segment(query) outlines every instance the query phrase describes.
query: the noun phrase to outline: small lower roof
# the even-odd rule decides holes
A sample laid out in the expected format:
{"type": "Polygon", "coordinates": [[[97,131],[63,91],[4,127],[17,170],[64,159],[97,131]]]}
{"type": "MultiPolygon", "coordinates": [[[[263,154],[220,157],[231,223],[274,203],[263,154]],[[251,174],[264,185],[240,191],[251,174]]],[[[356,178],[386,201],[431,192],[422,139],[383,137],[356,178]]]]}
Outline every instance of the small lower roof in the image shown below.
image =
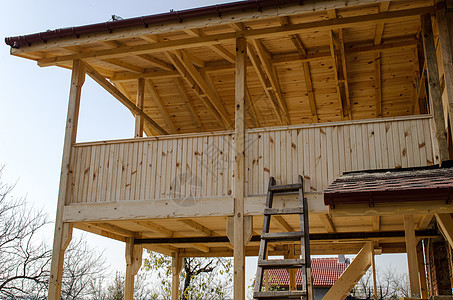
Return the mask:
{"type": "Polygon", "coordinates": [[[450,203],[453,198],[453,169],[451,162],[444,163],[445,167],[433,166],[429,167],[365,171],[345,173],[332,183],[324,192],[324,203],[329,206],[333,207],[337,204],[359,204],[368,203],[371,208],[376,203],[409,202],[415,201],[440,200],[450,203]]]}

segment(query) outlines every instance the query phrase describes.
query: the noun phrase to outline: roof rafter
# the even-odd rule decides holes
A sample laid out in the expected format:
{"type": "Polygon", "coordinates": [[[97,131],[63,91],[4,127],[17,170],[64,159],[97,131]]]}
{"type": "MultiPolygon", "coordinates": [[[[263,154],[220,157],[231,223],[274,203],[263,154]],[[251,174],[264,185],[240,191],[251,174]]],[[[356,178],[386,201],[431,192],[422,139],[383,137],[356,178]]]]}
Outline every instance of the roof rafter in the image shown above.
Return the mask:
{"type": "MultiPolygon", "coordinates": [[[[235,63],[236,57],[235,59],[235,55],[230,52],[222,46],[217,44],[212,44],[214,45],[208,45],[209,48],[216,53],[227,60],[228,61],[232,63],[235,63]]],[[[206,35],[202,30],[198,29],[187,29],[183,31],[189,34],[187,35],[198,37],[202,36],[206,36],[206,35]]]]}
{"type": "MultiPolygon", "coordinates": [[[[318,123],[319,119],[317,111],[315,98],[313,85],[311,75],[310,69],[309,62],[305,61],[302,62],[302,66],[304,74],[304,79],[309,100],[310,108],[313,122],[318,123]]],[[[289,36],[295,47],[298,52],[302,57],[306,58],[308,53],[299,35],[295,34],[289,36]]],[[[289,17],[283,17],[279,19],[281,24],[284,26],[287,26],[291,24],[289,17]]]]}
{"type": "Polygon", "coordinates": [[[200,88],[186,68],[175,54],[166,51],[166,55],[173,64],[178,71],[181,76],[192,90],[200,99],[204,104],[210,111],[222,126],[226,127],[222,118],[222,117],[215,107],[200,88]]]}
{"type": "Polygon", "coordinates": [[[177,129],[173,122],[171,118],[171,116],[167,109],[154,84],[151,80],[146,80],[145,83],[146,88],[150,93],[155,103],[167,126],[170,130],[170,133],[174,134],[177,133],[177,129]]]}
{"type": "Polygon", "coordinates": [[[231,41],[242,36],[249,39],[256,39],[279,36],[283,34],[290,35],[314,30],[331,29],[338,29],[354,25],[367,25],[397,19],[402,22],[408,20],[425,13],[429,13],[433,12],[433,7],[425,7],[388,12],[377,13],[372,15],[364,15],[318,21],[284,26],[280,26],[227,33],[208,35],[201,37],[192,37],[176,40],[164,41],[151,44],[147,44],[132,46],[124,46],[113,49],[102,50],[76,54],[45,58],[38,60],[38,65],[43,66],[47,66],[69,62],[75,59],[99,59],[114,58],[125,53],[132,54],[146,54],[156,52],[169,51],[204,46],[212,44],[220,44],[225,41],[231,41]]]}
{"type": "Polygon", "coordinates": [[[140,109],[131,101],[123,94],[111,83],[108,81],[98,72],[91,66],[87,63],[85,63],[86,67],[86,71],[89,76],[100,85],[113,96],[129,109],[135,115],[141,115],[146,123],[160,134],[169,134],[145,113],[140,109]]]}
{"type": "Polygon", "coordinates": [[[183,100],[186,105],[191,116],[194,122],[195,127],[200,131],[204,130],[203,124],[202,123],[192,103],[191,104],[190,96],[187,91],[181,78],[175,78],[174,81],[183,100]]]}
{"type": "Polygon", "coordinates": [[[290,123],[289,115],[286,103],[281,90],[276,73],[275,69],[270,60],[272,58],[268,51],[264,46],[260,40],[254,40],[253,44],[257,54],[262,64],[263,69],[271,85],[276,97],[278,105],[279,105],[283,120],[285,123],[285,125],[289,125],[290,123]]]}

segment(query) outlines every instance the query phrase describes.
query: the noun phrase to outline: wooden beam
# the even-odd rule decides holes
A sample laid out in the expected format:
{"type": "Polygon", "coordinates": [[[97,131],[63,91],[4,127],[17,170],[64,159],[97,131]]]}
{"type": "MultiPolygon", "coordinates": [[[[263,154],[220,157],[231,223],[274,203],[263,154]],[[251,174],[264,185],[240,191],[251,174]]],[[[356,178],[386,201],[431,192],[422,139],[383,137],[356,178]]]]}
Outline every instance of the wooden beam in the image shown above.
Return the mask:
{"type": "MultiPolygon", "coordinates": [[[[143,78],[139,78],[137,84],[137,91],[136,106],[141,110],[143,110],[144,102],[145,87],[145,83],[143,78]]],[[[135,118],[135,131],[134,135],[136,138],[139,137],[143,137],[143,132],[144,126],[143,117],[140,115],[136,115],[135,118]]]]}
{"type": "Polygon", "coordinates": [[[251,95],[248,88],[246,86],[246,110],[250,117],[254,127],[261,127],[260,122],[255,109],[255,105],[253,104],[251,95]]]}
{"type": "Polygon", "coordinates": [[[205,105],[213,112],[215,117],[221,122],[221,124],[227,128],[232,128],[232,124],[230,118],[223,105],[221,99],[216,98],[215,94],[208,86],[205,80],[200,73],[196,68],[184,54],[185,53],[181,51],[177,53],[166,53],[167,57],[169,58],[180,73],[187,82],[189,86],[192,86],[197,95],[202,98],[207,97],[208,101],[204,101],[205,105]]]}
{"type": "Polygon", "coordinates": [[[434,214],[426,214],[422,215],[418,224],[418,229],[421,230],[427,229],[431,222],[434,216],[432,215],[434,214]]]}
{"type": "Polygon", "coordinates": [[[126,241],[125,255],[126,259],[126,273],[125,277],[124,300],[133,300],[135,276],[138,272],[142,264],[142,260],[143,248],[141,245],[134,245],[134,238],[127,238],[126,241]]]}
{"type": "Polygon", "coordinates": [[[270,83],[275,94],[276,99],[279,106],[282,117],[286,125],[290,124],[289,114],[288,112],[287,105],[283,96],[278,79],[274,66],[270,62],[271,57],[268,51],[264,46],[260,40],[254,40],[253,44],[257,54],[261,62],[264,72],[270,83]]]}
{"type": "Polygon", "coordinates": [[[200,251],[205,253],[209,253],[210,252],[210,248],[207,246],[203,244],[191,244],[192,247],[200,251]]]}
{"type": "Polygon", "coordinates": [[[213,232],[211,230],[197,222],[193,220],[189,219],[185,219],[181,220],[178,220],[178,223],[179,222],[186,225],[192,229],[206,236],[212,236],[213,234],[213,232]]]}
{"type": "Polygon", "coordinates": [[[436,217],[437,223],[441,229],[444,236],[450,245],[450,247],[453,247],[453,219],[450,214],[436,214],[436,217]]]}
{"type": "Polygon", "coordinates": [[[436,48],[435,47],[431,21],[431,15],[426,14],[421,17],[421,24],[425,57],[427,68],[431,113],[433,114],[435,133],[439,154],[439,163],[449,159],[448,145],[447,140],[447,135],[445,127],[445,119],[442,101],[442,94],[440,88],[440,83],[437,62],[436,48]]]}
{"type": "Polygon", "coordinates": [[[282,216],[273,216],[274,219],[282,230],[290,232],[293,232],[294,230],[283,218],[282,216]]]}
{"type": "Polygon", "coordinates": [[[246,82],[246,68],[247,46],[245,38],[238,38],[236,41],[236,61],[235,84],[235,137],[233,145],[234,161],[233,171],[234,173],[233,184],[234,206],[234,295],[234,299],[245,299],[245,258],[244,221],[245,183],[245,114],[246,82]]]}
{"type": "Polygon", "coordinates": [[[174,69],[174,67],[170,64],[166,62],[156,58],[150,55],[146,54],[141,54],[136,56],[154,65],[155,66],[167,71],[173,71],[174,69]]]}
{"type": "MultiPolygon", "coordinates": [[[[376,51],[375,56],[374,64],[375,70],[375,87],[376,117],[382,117],[382,90],[381,67],[381,53],[376,51]]],[[[375,46],[381,44],[383,35],[384,28],[385,24],[383,23],[377,23],[375,29],[374,42],[375,46]]],[[[379,12],[385,12],[389,10],[390,1],[379,3],[379,12]]]]}
{"type": "Polygon", "coordinates": [[[379,216],[373,216],[372,219],[372,225],[373,231],[380,231],[380,221],[381,217],[379,216]]]}
{"type": "Polygon", "coordinates": [[[48,300],[59,300],[61,295],[61,288],[63,271],[64,255],[68,242],[72,236],[72,226],[68,223],[63,223],[63,217],[65,204],[69,196],[72,182],[72,176],[71,163],[73,146],[76,141],[78,122],[80,103],[81,92],[85,79],[85,64],[76,59],[73,63],[70,89],[66,124],[61,171],[57,207],[54,235],[49,283],[48,300]]]}
{"type": "MultiPolygon", "coordinates": [[[[222,46],[220,45],[216,44],[212,45],[207,46],[213,51],[228,61],[232,63],[235,63],[235,56],[222,46]]],[[[187,35],[198,37],[202,36],[206,36],[206,35],[202,30],[198,29],[187,29],[183,31],[189,34],[187,35]]]]}
{"type": "Polygon", "coordinates": [[[414,219],[412,215],[403,215],[403,219],[405,232],[405,237],[408,266],[410,286],[411,295],[416,298],[420,297],[420,284],[419,280],[418,267],[416,247],[417,243],[415,233],[414,219]]]}
{"type": "Polygon", "coordinates": [[[328,233],[332,233],[336,232],[336,229],[334,224],[329,214],[320,214],[318,215],[324,227],[327,231],[328,233]]]}
{"type": "Polygon", "coordinates": [[[171,116],[167,109],[154,84],[151,80],[145,80],[145,85],[147,89],[150,93],[155,103],[158,108],[159,112],[164,120],[168,128],[170,133],[175,134],[177,133],[177,129],[173,122],[171,118],[171,116]]]}
{"type": "Polygon", "coordinates": [[[426,273],[424,256],[423,249],[422,241],[419,241],[417,245],[417,255],[418,269],[420,284],[420,294],[422,299],[429,299],[427,287],[426,273]]]}
{"type": "Polygon", "coordinates": [[[372,242],[367,242],[360,251],[355,258],[342,274],[338,280],[335,283],[329,290],[323,299],[336,300],[341,300],[345,298],[349,293],[355,285],[365,273],[371,265],[372,261],[373,249],[372,242]]]}
{"type": "Polygon", "coordinates": [[[439,34],[439,40],[441,56],[441,61],[443,68],[445,85],[444,92],[446,95],[448,105],[448,109],[447,109],[450,128],[453,131],[453,38],[453,13],[450,11],[450,23],[448,20],[445,5],[445,3],[441,4],[439,2],[438,8],[436,11],[436,16],[439,34]]]}
{"type": "Polygon", "coordinates": [[[187,107],[187,109],[191,117],[194,122],[194,126],[199,130],[197,131],[203,131],[204,127],[191,101],[191,98],[187,91],[181,78],[176,78],[174,81],[183,100],[187,107]]]}
{"type": "Polygon", "coordinates": [[[320,31],[326,29],[332,30],[337,29],[354,26],[362,26],[389,21],[396,20],[403,22],[407,20],[413,20],[415,17],[425,13],[432,13],[433,7],[421,7],[419,8],[378,13],[369,15],[364,15],[310,22],[285,26],[279,26],[236,32],[208,35],[201,37],[193,37],[175,40],[165,41],[149,44],[130,46],[124,46],[112,49],[93,51],[49,58],[45,58],[38,60],[38,65],[43,66],[47,66],[69,62],[75,59],[101,59],[114,58],[123,55],[124,53],[133,54],[147,54],[155,52],[170,51],[204,46],[214,44],[220,44],[226,41],[231,41],[239,37],[244,37],[250,39],[256,39],[276,37],[313,31],[314,29],[320,31]]]}
{"type": "Polygon", "coordinates": [[[108,223],[102,223],[92,222],[91,225],[113,233],[121,235],[125,237],[138,237],[138,235],[136,232],[125,229],[119,226],[108,223]]]}
{"type": "Polygon", "coordinates": [[[172,273],[171,294],[171,300],[179,300],[179,277],[181,273],[184,262],[183,258],[181,258],[178,252],[174,252],[176,253],[172,253],[172,269],[171,267],[172,273]]]}
{"type": "Polygon", "coordinates": [[[99,73],[92,67],[88,64],[84,64],[87,70],[87,74],[95,81],[130,110],[135,115],[141,115],[146,123],[152,128],[161,134],[169,134],[153,120],[140,109],[131,101],[125,96],[112,84],[108,81],[99,73]]]}
{"type": "Polygon", "coordinates": [[[374,246],[373,244],[371,255],[372,271],[373,289],[373,299],[378,300],[377,283],[376,275],[376,271],[375,256],[374,246]]]}
{"type": "MultiPolygon", "coordinates": [[[[304,79],[309,101],[312,117],[313,122],[315,123],[319,122],[319,118],[317,112],[313,86],[310,70],[309,62],[302,62],[302,67],[304,75],[304,79]]],[[[295,34],[290,36],[291,40],[299,54],[303,57],[307,57],[308,53],[299,35],[295,34]]],[[[279,18],[281,25],[286,26],[292,24],[288,16],[279,18]]]]}
{"type": "Polygon", "coordinates": [[[167,237],[173,237],[174,233],[173,231],[169,230],[162,226],[150,221],[148,221],[136,220],[135,223],[152,231],[163,235],[167,237]]]}
{"type": "MultiPolygon", "coordinates": [[[[381,44],[385,23],[378,23],[375,28],[374,43],[376,45],[377,45],[381,44]]],[[[387,1],[379,3],[379,12],[387,12],[389,8],[390,4],[390,1],[387,1]]]]}
{"type": "Polygon", "coordinates": [[[263,69],[259,58],[254,48],[249,43],[247,47],[249,57],[255,70],[258,77],[265,93],[268,99],[271,103],[271,105],[281,125],[289,125],[285,121],[282,116],[281,109],[278,103],[270,85],[269,81],[266,76],[263,69]]]}
{"type": "Polygon", "coordinates": [[[119,59],[113,58],[109,58],[111,59],[106,59],[102,60],[102,62],[107,63],[114,66],[119,67],[127,71],[140,74],[144,72],[145,70],[142,68],[132,64],[122,61],[119,59]]]}

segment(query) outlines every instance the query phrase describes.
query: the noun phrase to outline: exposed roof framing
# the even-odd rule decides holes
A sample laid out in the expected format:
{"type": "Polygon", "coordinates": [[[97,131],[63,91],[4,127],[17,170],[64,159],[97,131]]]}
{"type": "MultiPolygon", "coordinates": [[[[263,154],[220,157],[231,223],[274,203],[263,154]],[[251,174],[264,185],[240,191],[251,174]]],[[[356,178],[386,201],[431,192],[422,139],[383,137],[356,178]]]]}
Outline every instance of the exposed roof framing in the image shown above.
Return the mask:
{"type": "MultiPolygon", "coordinates": [[[[304,79],[309,101],[313,122],[315,123],[319,122],[319,120],[316,105],[312,80],[310,72],[310,67],[308,61],[302,62],[302,67],[304,75],[304,79]]],[[[308,53],[299,35],[294,34],[290,36],[291,40],[299,54],[304,58],[306,58],[308,53]]],[[[278,19],[282,25],[286,26],[291,24],[289,17],[282,17],[278,19]]]]}
{"type": "Polygon", "coordinates": [[[113,96],[129,109],[135,115],[140,114],[143,118],[146,123],[160,134],[169,134],[161,127],[152,119],[140,109],[131,101],[125,96],[112,84],[108,81],[98,72],[94,68],[88,64],[86,64],[86,70],[87,74],[113,96]]]}
{"type": "Polygon", "coordinates": [[[195,108],[192,103],[191,100],[189,93],[187,91],[181,78],[176,78],[174,81],[183,100],[187,107],[188,111],[190,114],[194,122],[194,124],[198,131],[200,131],[204,130],[203,124],[202,123],[197,113],[195,108]]]}
{"type": "MultiPolygon", "coordinates": [[[[221,56],[231,63],[235,63],[235,55],[230,52],[222,46],[217,44],[213,44],[215,45],[209,45],[208,47],[213,51],[221,56]]],[[[200,29],[186,29],[188,30],[184,30],[188,35],[197,37],[206,36],[200,29]]]]}
{"type": "Polygon", "coordinates": [[[290,122],[287,105],[283,96],[275,69],[270,60],[272,57],[268,50],[265,47],[260,40],[253,40],[253,45],[258,56],[260,60],[265,74],[273,90],[276,99],[280,109],[285,126],[291,123],[290,122]]]}
{"type": "Polygon", "coordinates": [[[174,123],[171,118],[171,116],[167,109],[154,84],[151,80],[146,80],[145,83],[146,88],[150,94],[159,110],[160,113],[169,129],[169,132],[173,134],[177,133],[177,129],[174,123]]]}
{"type": "Polygon", "coordinates": [[[240,32],[223,33],[203,36],[201,37],[192,37],[175,40],[164,41],[150,44],[146,44],[134,46],[124,46],[113,49],[93,51],[68,55],[38,59],[39,66],[47,66],[60,64],[70,62],[75,59],[101,59],[114,58],[125,53],[132,54],[143,54],[183,49],[219,44],[226,41],[230,41],[242,36],[252,40],[264,38],[277,37],[283,34],[288,35],[316,30],[329,29],[333,30],[342,28],[353,25],[368,25],[397,19],[399,21],[411,20],[424,13],[433,13],[433,8],[422,7],[418,8],[379,13],[368,15],[363,15],[319,21],[281,26],[270,27],[259,29],[247,30],[240,32]]]}

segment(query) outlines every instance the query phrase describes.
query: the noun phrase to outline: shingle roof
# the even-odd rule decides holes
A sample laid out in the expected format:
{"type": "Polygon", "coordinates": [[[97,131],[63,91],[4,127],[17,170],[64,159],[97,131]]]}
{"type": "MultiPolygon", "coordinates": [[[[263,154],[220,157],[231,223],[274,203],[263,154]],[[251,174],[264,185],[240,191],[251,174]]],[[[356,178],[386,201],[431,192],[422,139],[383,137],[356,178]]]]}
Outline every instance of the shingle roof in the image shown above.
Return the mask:
{"type": "Polygon", "coordinates": [[[344,203],[367,203],[371,206],[378,202],[383,203],[393,202],[414,201],[439,200],[450,202],[453,200],[453,168],[425,167],[427,168],[414,168],[410,169],[356,172],[352,173],[346,173],[333,182],[324,192],[324,203],[331,206],[344,203]]]}
{"type": "MultiPolygon", "coordinates": [[[[313,278],[313,282],[314,286],[332,286],[335,282],[341,275],[347,267],[347,263],[339,263],[337,258],[313,258],[311,262],[313,278]]],[[[269,284],[279,286],[289,286],[289,274],[286,269],[270,269],[269,272],[269,284]]],[[[302,285],[302,274],[300,268],[296,276],[296,285],[302,285]]]]}

